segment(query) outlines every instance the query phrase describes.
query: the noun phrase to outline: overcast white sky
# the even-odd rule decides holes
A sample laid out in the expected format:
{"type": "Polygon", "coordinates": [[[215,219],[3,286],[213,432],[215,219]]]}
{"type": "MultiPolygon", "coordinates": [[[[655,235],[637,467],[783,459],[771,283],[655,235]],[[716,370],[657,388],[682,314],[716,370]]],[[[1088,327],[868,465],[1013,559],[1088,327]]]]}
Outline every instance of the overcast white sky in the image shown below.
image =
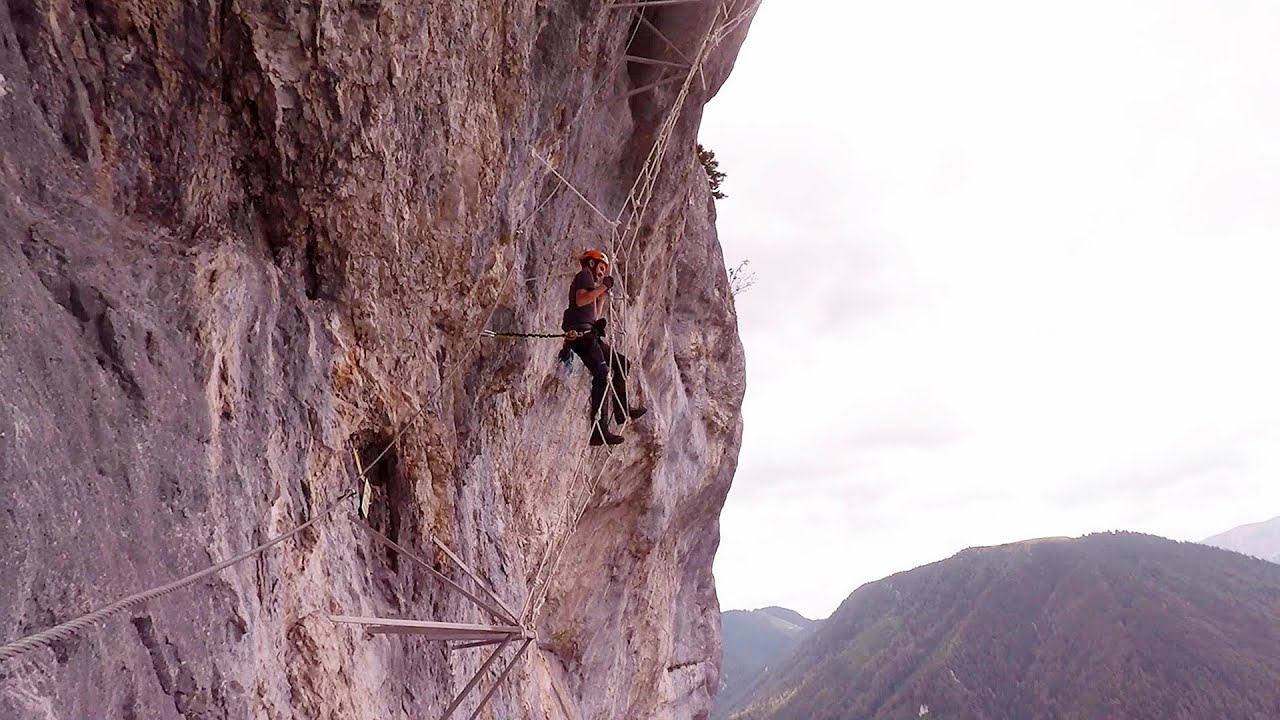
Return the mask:
{"type": "Polygon", "coordinates": [[[1114,529],[1138,530],[1190,541],[1280,512],[1280,2],[1236,0],[1079,1],[765,0],[731,80],[707,109],[701,137],[728,173],[718,226],[728,262],[749,258],[758,282],[737,299],[748,364],[745,435],[739,471],[724,511],[716,575],[723,609],[784,605],[823,618],[858,585],[979,545],[1114,529]]]}

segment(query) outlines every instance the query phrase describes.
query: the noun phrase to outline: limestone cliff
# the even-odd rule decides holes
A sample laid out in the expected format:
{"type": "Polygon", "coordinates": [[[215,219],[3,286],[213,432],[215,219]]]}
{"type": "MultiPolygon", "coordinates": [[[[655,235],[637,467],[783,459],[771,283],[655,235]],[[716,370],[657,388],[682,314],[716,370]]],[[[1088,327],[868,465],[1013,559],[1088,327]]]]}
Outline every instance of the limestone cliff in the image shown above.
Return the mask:
{"type": "MultiPolygon", "coordinates": [[[[743,358],[704,172],[692,152],[702,107],[728,75],[754,4],[705,0],[645,8],[608,8],[603,0],[529,0],[397,3],[369,0],[0,0],[0,642],[6,642],[230,556],[303,521],[356,486],[352,447],[368,461],[421,409],[395,448],[377,467],[373,523],[443,569],[427,538],[440,536],[518,608],[527,602],[538,641],[484,713],[491,718],[705,718],[718,676],[718,610],[711,570],[718,514],[733,473],[740,436],[743,358]],[[556,329],[576,251],[615,239],[603,217],[621,218],[614,344],[632,356],[649,413],[614,452],[586,448],[586,371],[557,364],[558,341],[479,338],[480,329],[556,329]],[[713,27],[722,28],[680,111],[647,206],[626,202],[683,84],[659,81],[680,69],[625,60],[627,54],[683,65],[713,27]],[[535,153],[557,168],[600,212],[552,175],[535,153]]],[[[0,718],[434,718],[484,658],[408,636],[369,636],[329,622],[330,612],[480,622],[476,609],[415,568],[372,545],[341,510],[263,557],[0,668],[0,718]]]]}

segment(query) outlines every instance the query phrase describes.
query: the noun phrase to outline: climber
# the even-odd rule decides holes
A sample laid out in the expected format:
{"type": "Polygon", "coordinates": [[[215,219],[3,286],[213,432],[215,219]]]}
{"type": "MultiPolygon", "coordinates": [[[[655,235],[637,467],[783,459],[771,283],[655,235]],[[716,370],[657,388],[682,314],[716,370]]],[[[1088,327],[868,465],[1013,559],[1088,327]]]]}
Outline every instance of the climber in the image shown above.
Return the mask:
{"type": "Polygon", "coordinates": [[[609,259],[600,250],[588,250],[580,256],[581,271],[575,276],[570,287],[568,305],[563,316],[562,329],[567,333],[583,333],[566,339],[567,348],[581,359],[592,375],[590,407],[591,427],[590,445],[619,444],[624,439],[609,430],[609,413],[605,407],[606,390],[612,388],[612,417],[620,425],[639,418],[647,412],[646,408],[629,406],[626,383],[629,366],[628,360],[610,347],[603,338],[605,323],[604,315],[605,299],[614,286],[614,280],[609,274],[609,259]]]}

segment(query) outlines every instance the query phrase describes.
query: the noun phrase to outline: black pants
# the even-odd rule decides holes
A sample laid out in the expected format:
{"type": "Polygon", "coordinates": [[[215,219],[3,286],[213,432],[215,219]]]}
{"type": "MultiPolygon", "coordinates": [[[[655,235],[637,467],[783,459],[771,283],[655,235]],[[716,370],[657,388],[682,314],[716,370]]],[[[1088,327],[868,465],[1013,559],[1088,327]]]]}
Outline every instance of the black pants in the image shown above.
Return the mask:
{"type": "Polygon", "coordinates": [[[612,389],[612,407],[615,420],[620,424],[627,420],[629,408],[626,381],[629,370],[628,360],[622,354],[615,351],[602,339],[593,334],[574,340],[569,347],[583,362],[592,375],[590,415],[594,424],[599,423],[602,429],[607,428],[609,424],[608,412],[605,406],[605,397],[608,390],[612,389]],[[613,371],[611,381],[609,372],[611,365],[613,371]]]}

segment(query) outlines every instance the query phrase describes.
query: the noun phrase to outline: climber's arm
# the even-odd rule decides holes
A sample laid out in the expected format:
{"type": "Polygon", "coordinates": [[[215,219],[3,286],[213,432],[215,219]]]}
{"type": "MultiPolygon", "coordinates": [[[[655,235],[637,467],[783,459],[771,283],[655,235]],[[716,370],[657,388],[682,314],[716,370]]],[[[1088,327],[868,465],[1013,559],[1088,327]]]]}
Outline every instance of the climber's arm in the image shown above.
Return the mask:
{"type": "Polygon", "coordinates": [[[602,297],[610,290],[606,285],[601,284],[591,289],[579,289],[576,291],[575,300],[579,307],[585,306],[593,303],[597,303],[597,310],[602,302],[602,297]]]}

